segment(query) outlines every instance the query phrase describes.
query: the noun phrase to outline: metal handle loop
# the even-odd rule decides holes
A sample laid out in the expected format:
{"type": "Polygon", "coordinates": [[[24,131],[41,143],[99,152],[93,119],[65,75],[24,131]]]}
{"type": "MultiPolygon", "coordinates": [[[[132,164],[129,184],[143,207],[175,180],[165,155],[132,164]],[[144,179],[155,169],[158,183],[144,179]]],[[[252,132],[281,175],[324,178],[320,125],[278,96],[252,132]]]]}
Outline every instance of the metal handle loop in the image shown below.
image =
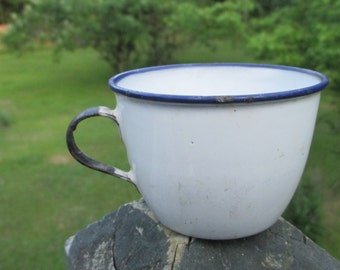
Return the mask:
{"type": "Polygon", "coordinates": [[[119,178],[123,180],[127,181],[135,185],[135,182],[132,180],[131,173],[117,168],[113,166],[107,165],[91,158],[82,152],[77,145],[74,138],[74,132],[80,122],[88,118],[100,116],[108,118],[112,120],[119,126],[119,124],[113,110],[107,107],[99,106],[91,108],[85,110],[76,116],[70,123],[67,130],[66,136],[66,140],[69,151],[74,158],[80,163],[87,167],[119,178]]]}

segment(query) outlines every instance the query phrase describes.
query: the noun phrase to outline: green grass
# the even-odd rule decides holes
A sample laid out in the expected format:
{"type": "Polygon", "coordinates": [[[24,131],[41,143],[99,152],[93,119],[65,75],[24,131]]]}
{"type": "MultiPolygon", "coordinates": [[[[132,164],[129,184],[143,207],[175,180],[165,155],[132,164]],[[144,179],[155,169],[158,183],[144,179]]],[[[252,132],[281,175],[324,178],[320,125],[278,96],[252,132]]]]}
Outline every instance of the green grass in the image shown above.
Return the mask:
{"type": "MultiPolygon", "coordinates": [[[[0,110],[10,121],[8,126],[0,126],[0,218],[1,239],[0,244],[0,269],[65,269],[65,259],[63,246],[66,239],[90,223],[97,220],[120,205],[140,197],[133,186],[108,176],[81,166],[70,157],[65,144],[65,132],[69,122],[75,115],[85,108],[97,105],[115,106],[114,96],[107,87],[107,80],[111,75],[110,68],[91,51],[82,51],[72,54],[67,54],[59,64],[52,63],[49,50],[20,57],[4,54],[0,55],[0,110]]],[[[88,124],[80,125],[76,135],[81,145],[90,144],[84,149],[97,158],[123,168],[127,168],[127,163],[118,130],[110,123],[104,119],[91,119],[88,124]],[[117,145],[116,149],[110,148],[105,145],[117,145]]]]}
{"type": "MultiPolygon", "coordinates": [[[[4,53],[0,54],[0,232],[0,269],[65,269],[65,259],[63,247],[66,239],[90,223],[96,221],[122,204],[141,197],[132,185],[104,174],[85,168],[71,158],[65,145],[65,133],[70,120],[83,109],[98,105],[115,106],[114,96],[107,86],[108,78],[113,75],[108,65],[97,57],[96,53],[90,50],[82,50],[64,55],[60,63],[52,63],[51,51],[47,50],[26,55],[20,58],[4,53]]],[[[339,118],[338,99],[326,92],[323,96],[310,157],[305,175],[309,177],[318,177],[325,199],[324,207],[326,232],[320,244],[340,259],[339,198],[335,196],[339,191],[338,179],[340,174],[338,167],[340,159],[339,118]]],[[[80,125],[76,133],[76,138],[82,148],[93,157],[124,169],[129,168],[123,145],[120,140],[118,129],[107,119],[93,118],[80,125]]],[[[220,46],[217,52],[208,53],[198,48],[177,55],[178,62],[233,61],[249,62],[253,60],[234,48],[220,46]]]]}
{"type": "Polygon", "coordinates": [[[304,178],[309,178],[316,186],[323,198],[322,213],[324,218],[323,223],[323,235],[318,243],[332,253],[332,255],[340,259],[340,199],[339,195],[340,189],[340,172],[339,168],[340,160],[340,99],[339,95],[335,95],[334,92],[325,90],[322,95],[313,141],[307,165],[304,174],[304,178]]]}

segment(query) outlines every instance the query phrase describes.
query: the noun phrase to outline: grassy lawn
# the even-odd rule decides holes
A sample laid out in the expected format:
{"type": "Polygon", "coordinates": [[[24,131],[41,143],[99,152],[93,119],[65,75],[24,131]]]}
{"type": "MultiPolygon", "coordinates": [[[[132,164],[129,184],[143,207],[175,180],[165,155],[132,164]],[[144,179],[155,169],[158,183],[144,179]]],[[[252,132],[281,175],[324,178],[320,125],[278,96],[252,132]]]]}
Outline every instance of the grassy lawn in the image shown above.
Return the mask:
{"type": "MultiPolygon", "coordinates": [[[[107,79],[113,75],[108,65],[98,58],[97,54],[90,50],[82,50],[64,55],[60,63],[52,63],[51,52],[47,50],[19,57],[0,52],[0,231],[1,235],[0,248],[0,269],[65,269],[64,243],[67,238],[90,223],[96,221],[122,204],[141,197],[132,185],[104,174],[90,170],[80,165],[70,157],[65,144],[65,134],[69,121],[78,113],[86,108],[98,105],[115,106],[114,96],[107,86],[107,79]]],[[[340,259],[340,198],[335,196],[339,192],[340,130],[339,123],[340,115],[338,99],[325,91],[323,96],[310,158],[305,173],[306,177],[316,177],[322,187],[320,191],[324,196],[324,207],[326,232],[320,244],[340,259]]],[[[109,120],[96,118],[81,124],[76,133],[80,146],[89,154],[98,159],[124,169],[129,168],[117,128],[109,120]]],[[[198,59],[196,54],[185,53],[178,55],[179,62],[206,61],[252,61],[237,50],[231,53],[228,49],[219,53],[198,53],[203,57],[198,59]]]]}
{"type": "MultiPolygon", "coordinates": [[[[107,89],[107,79],[112,75],[108,66],[97,58],[96,54],[91,51],[82,51],[78,53],[66,55],[60,64],[51,63],[51,53],[47,51],[32,54],[19,58],[5,54],[0,55],[0,111],[10,126],[0,126],[0,218],[1,239],[0,244],[0,269],[65,269],[65,260],[63,246],[66,239],[80,229],[123,204],[139,197],[133,186],[103,174],[95,172],[79,165],[69,156],[65,143],[65,132],[70,119],[83,109],[96,105],[115,106],[114,95],[107,89]]],[[[104,119],[95,119],[88,125],[80,125],[78,135],[80,144],[90,144],[85,150],[102,160],[111,162],[123,168],[127,167],[124,150],[120,142],[118,131],[104,119]],[[114,144],[119,146],[114,149],[106,146],[114,144]]]]}

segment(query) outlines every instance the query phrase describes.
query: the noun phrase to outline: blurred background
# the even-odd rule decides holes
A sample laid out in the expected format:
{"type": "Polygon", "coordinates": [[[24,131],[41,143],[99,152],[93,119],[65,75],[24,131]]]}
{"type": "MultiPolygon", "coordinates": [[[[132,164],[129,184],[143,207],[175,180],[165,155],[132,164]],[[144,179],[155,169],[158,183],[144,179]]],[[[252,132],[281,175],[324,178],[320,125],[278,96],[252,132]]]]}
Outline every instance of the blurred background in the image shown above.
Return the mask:
{"type": "MultiPolygon", "coordinates": [[[[132,185],[82,166],[72,159],[67,150],[65,142],[65,134],[69,121],[83,109],[98,105],[115,107],[114,94],[108,89],[107,80],[115,74],[128,69],[152,65],[195,62],[249,62],[281,64],[314,69],[327,75],[331,84],[323,91],[310,156],[299,188],[284,217],[296,226],[335,257],[340,259],[340,200],[339,196],[340,160],[340,0],[224,0],[36,0],[2,0],[0,4],[0,269],[62,269],[66,266],[63,245],[67,238],[121,205],[141,197],[132,185]]],[[[107,119],[95,118],[82,123],[78,128],[76,139],[85,152],[99,160],[127,170],[129,166],[118,129],[107,119]]]]}

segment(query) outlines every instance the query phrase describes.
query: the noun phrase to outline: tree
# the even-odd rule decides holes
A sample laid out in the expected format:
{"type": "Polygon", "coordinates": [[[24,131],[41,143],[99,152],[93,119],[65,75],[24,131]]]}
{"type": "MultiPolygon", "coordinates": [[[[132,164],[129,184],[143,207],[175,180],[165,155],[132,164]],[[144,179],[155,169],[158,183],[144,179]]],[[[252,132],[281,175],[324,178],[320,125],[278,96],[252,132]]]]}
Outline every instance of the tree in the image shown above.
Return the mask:
{"type": "Polygon", "coordinates": [[[337,73],[340,65],[340,49],[338,45],[340,42],[340,7],[340,0],[313,0],[309,1],[297,0],[291,0],[291,4],[275,10],[266,16],[251,20],[254,34],[249,37],[249,41],[250,47],[256,56],[261,59],[265,59],[276,63],[306,67],[323,72],[330,77],[333,89],[340,89],[340,79],[337,73]]]}
{"type": "Polygon", "coordinates": [[[66,1],[58,0],[47,0],[35,1],[31,0],[20,16],[14,16],[9,32],[3,40],[6,45],[13,50],[19,52],[39,46],[49,44],[56,46],[56,51],[71,50],[81,47],[91,47],[97,50],[102,57],[112,66],[115,71],[119,71],[144,65],[157,65],[171,62],[176,49],[191,45],[195,42],[211,46],[219,39],[243,39],[246,32],[246,18],[248,11],[252,9],[252,0],[235,1],[217,1],[208,5],[208,1],[202,1],[198,4],[193,1],[167,0],[168,1],[150,0],[137,1],[133,0],[70,0],[66,1]]]}
{"type": "Polygon", "coordinates": [[[249,0],[238,1],[234,0],[230,1],[214,1],[214,4],[206,5],[198,5],[189,1],[184,2],[180,5],[178,5],[175,13],[169,19],[169,24],[180,32],[182,37],[187,39],[189,44],[197,43],[201,45],[205,45],[213,48],[217,41],[244,41],[247,34],[248,13],[254,9],[253,1],[249,0]]]}
{"type": "Polygon", "coordinates": [[[31,1],[25,8],[22,14],[14,16],[8,32],[3,38],[4,43],[13,51],[20,52],[37,48],[48,43],[54,45],[57,52],[64,50],[72,50],[83,47],[91,47],[98,51],[102,58],[108,62],[115,71],[121,71],[129,68],[147,64],[160,64],[171,60],[174,49],[181,40],[175,38],[176,34],[167,26],[167,18],[173,11],[175,1],[163,1],[147,0],[143,1],[125,0],[99,0],[95,1],[87,0],[71,0],[67,1],[55,0],[45,0],[43,1],[31,1]]]}
{"type": "Polygon", "coordinates": [[[12,13],[20,13],[22,10],[27,0],[1,0],[0,5],[0,24],[7,23],[10,19],[11,12],[12,13]]]}

